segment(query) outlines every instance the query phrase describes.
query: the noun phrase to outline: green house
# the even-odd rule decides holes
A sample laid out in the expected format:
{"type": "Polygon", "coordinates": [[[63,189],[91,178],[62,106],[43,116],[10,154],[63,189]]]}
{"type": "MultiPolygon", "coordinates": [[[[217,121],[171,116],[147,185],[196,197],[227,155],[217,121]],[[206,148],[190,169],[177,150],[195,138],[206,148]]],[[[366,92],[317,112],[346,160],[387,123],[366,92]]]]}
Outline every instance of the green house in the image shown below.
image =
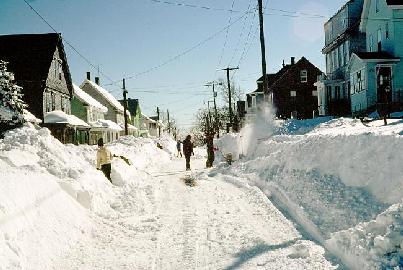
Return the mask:
{"type": "Polygon", "coordinates": [[[360,31],[366,34],[366,52],[356,52],[350,60],[349,66],[350,80],[351,110],[353,115],[362,115],[376,110],[381,114],[387,113],[393,111],[402,110],[403,96],[403,64],[401,60],[403,56],[403,5],[395,0],[365,0],[363,10],[361,17],[360,31]]]}

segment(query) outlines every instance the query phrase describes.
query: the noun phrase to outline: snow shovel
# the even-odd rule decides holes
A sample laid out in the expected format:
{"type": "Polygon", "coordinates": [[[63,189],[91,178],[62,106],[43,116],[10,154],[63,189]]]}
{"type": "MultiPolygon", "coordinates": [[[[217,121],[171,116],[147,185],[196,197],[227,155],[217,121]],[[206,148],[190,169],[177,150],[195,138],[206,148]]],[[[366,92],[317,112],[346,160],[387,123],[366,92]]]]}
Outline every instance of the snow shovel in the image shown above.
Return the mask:
{"type": "Polygon", "coordinates": [[[129,166],[132,165],[131,161],[127,158],[121,155],[120,156],[114,155],[112,156],[117,157],[122,159],[122,160],[126,162],[129,166]]]}

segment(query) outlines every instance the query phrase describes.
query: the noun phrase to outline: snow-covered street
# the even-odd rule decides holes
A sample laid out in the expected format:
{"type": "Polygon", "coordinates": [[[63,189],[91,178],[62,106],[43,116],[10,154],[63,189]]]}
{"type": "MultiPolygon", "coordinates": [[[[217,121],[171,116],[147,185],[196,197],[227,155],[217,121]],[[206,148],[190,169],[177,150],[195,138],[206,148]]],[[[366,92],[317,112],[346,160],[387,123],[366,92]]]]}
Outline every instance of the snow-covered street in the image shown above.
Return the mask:
{"type": "Polygon", "coordinates": [[[326,269],[399,269],[403,259],[402,208],[401,196],[402,182],[401,152],[403,148],[401,119],[384,128],[375,121],[370,128],[362,126],[357,119],[323,119],[308,121],[283,121],[272,123],[267,127],[261,122],[258,129],[248,127],[238,135],[226,135],[217,142],[221,152],[232,152],[236,158],[242,151],[250,153],[228,166],[218,152],[214,168],[205,170],[206,152],[204,148],[197,148],[191,162],[192,171],[185,171],[185,160],[175,156],[175,142],[168,137],[156,138],[123,137],[107,146],[115,155],[127,157],[131,165],[116,157],[112,164],[112,185],[95,166],[96,146],[80,145],[63,145],[45,128],[30,125],[8,132],[0,144],[0,270],[71,269],[326,269]],[[376,167],[379,159],[387,159],[388,163],[381,168],[376,167]],[[354,164],[358,160],[365,160],[365,166],[354,164]],[[318,155],[325,146],[332,150],[318,155]],[[186,179],[194,180],[195,185],[187,185],[186,179]],[[258,130],[265,130],[263,139],[258,130]]]}
{"type": "MultiPolygon", "coordinates": [[[[303,240],[290,222],[270,203],[262,192],[257,189],[239,184],[222,181],[220,178],[208,177],[203,169],[204,157],[192,160],[194,170],[190,175],[196,179],[196,186],[187,186],[181,178],[188,173],[183,172],[184,163],[183,159],[174,159],[154,169],[145,188],[147,202],[150,206],[148,210],[140,213],[132,208],[121,209],[125,212],[123,217],[109,219],[94,217],[94,221],[97,225],[86,239],[80,242],[61,260],[56,263],[55,269],[239,269],[311,269],[333,269],[322,255],[323,249],[312,242],[303,240]]],[[[119,198],[127,205],[137,205],[129,191],[127,195],[119,198]]]]}

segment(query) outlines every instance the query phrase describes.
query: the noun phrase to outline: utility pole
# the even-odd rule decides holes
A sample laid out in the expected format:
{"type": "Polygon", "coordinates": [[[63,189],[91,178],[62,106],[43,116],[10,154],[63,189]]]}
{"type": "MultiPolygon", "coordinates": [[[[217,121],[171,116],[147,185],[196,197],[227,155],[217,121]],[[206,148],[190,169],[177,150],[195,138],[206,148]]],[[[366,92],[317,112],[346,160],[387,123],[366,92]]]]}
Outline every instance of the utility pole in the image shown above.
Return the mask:
{"type": "Polygon", "coordinates": [[[128,128],[127,117],[128,119],[127,114],[127,93],[128,91],[126,90],[125,83],[125,79],[123,79],[123,97],[124,103],[123,101],[124,105],[123,103],[124,111],[124,123],[125,131],[125,135],[128,135],[128,128]]]}
{"type": "Polygon", "coordinates": [[[222,85],[222,83],[221,82],[217,82],[213,81],[208,83],[204,86],[212,86],[213,92],[214,105],[215,117],[215,127],[217,134],[217,138],[219,138],[219,128],[220,130],[219,123],[218,114],[217,110],[216,101],[217,93],[215,91],[215,85],[222,85]]]}
{"type": "Polygon", "coordinates": [[[168,126],[168,132],[170,135],[171,130],[170,125],[170,118],[169,111],[167,108],[167,112],[168,126]]]}
{"type": "Polygon", "coordinates": [[[160,114],[159,107],[157,107],[157,120],[158,130],[158,134],[159,138],[161,135],[161,131],[160,124],[159,119],[160,121],[160,114]]]}
{"type": "Polygon", "coordinates": [[[227,78],[228,90],[229,96],[228,94],[229,102],[229,115],[230,125],[232,128],[233,120],[232,103],[231,95],[232,96],[230,85],[230,78],[229,73],[230,71],[239,69],[239,67],[233,68],[227,67],[229,68],[221,69],[224,70],[227,72],[227,78]]]}
{"type": "Polygon", "coordinates": [[[264,31],[263,12],[263,7],[262,0],[258,0],[259,17],[260,29],[260,38],[262,62],[263,83],[263,89],[264,95],[267,95],[268,93],[268,87],[266,73],[266,63],[265,46],[264,31]]]}

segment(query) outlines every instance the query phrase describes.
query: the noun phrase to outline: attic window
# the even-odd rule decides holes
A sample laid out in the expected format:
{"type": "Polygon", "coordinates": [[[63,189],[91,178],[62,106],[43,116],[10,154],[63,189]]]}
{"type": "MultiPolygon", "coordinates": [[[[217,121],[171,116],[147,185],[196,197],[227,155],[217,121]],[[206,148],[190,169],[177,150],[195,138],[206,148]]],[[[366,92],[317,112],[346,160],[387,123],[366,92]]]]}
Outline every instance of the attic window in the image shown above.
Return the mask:
{"type": "Polygon", "coordinates": [[[60,81],[62,78],[62,60],[60,59],[58,59],[58,77],[60,81]]]}
{"type": "Polygon", "coordinates": [[[301,70],[300,75],[301,81],[302,83],[306,83],[308,78],[307,77],[307,70],[301,70]]]}

